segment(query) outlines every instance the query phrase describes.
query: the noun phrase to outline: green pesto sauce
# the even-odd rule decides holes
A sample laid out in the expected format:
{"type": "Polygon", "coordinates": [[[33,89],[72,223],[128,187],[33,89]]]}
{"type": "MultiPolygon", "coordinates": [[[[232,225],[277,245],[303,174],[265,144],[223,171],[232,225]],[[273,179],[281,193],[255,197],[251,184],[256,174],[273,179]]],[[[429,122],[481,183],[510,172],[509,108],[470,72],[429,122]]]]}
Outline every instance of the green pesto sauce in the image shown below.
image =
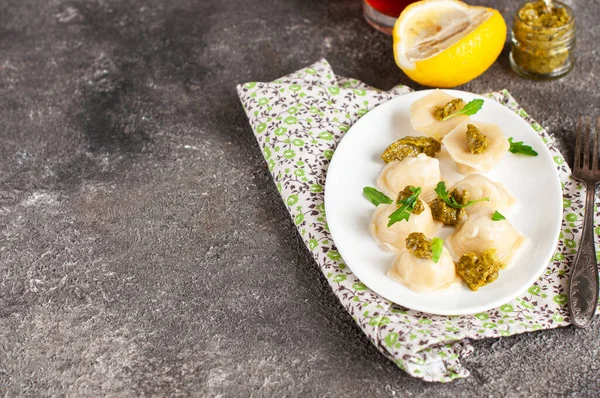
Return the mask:
{"type": "Polygon", "coordinates": [[[439,121],[442,121],[451,114],[463,108],[466,104],[462,99],[459,98],[451,100],[442,107],[436,107],[433,114],[434,118],[439,121]]]}
{"type": "Polygon", "coordinates": [[[461,256],[458,263],[456,265],[456,272],[467,284],[471,290],[476,291],[481,287],[494,281],[498,278],[499,270],[504,266],[495,256],[494,249],[485,251],[481,256],[474,253],[467,253],[461,256]]]}
{"type": "Polygon", "coordinates": [[[418,232],[414,232],[409,234],[405,241],[407,249],[416,257],[422,259],[429,259],[433,257],[432,250],[432,246],[431,241],[429,241],[423,233],[418,232]]]}
{"type": "Polygon", "coordinates": [[[556,71],[566,68],[570,60],[570,53],[574,48],[575,28],[574,19],[564,6],[554,4],[551,8],[547,8],[543,0],[525,3],[518,12],[513,27],[513,47],[512,56],[516,64],[521,68],[531,74],[543,76],[552,74],[556,71]]]}
{"type": "Polygon", "coordinates": [[[467,136],[467,143],[469,150],[472,154],[481,154],[485,152],[488,148],[489,142],[488,138],[483,134],[480,131],[477,127],[469,123],[467,126],[466,138],[467,136]]]}
{"type": "Polygon", "coordinates": [[[381,156],[382,159],[387,163],[394,161],[399,161],[409,157],[416,157],[419,153],[424,153],[432,158],[436,153],[441,151],[441,143],[433,138],[429,137],[414,137],[410,136],[402,138],[388,146],[381,156]]]}
{"type": "MultiPolygon", "coordinates": [[[[459,209],[448,206],[440,197],[436,197],[433,201],[429,203],[433,218],[442,222],[446,225],[450,225],[454,226],[456,225],[466,218],[466,213],[465,208],[459,209]]],[[[448,194],[449,198],[454,197],[458,204],[464,205],[468,203],[469,199],[469,192],[465,190],[460,191],[454,189],[448,194]]]]}
{"type": "Polygon", "coordinates": [[[549,9],[543,0],[536,1],[525,3],[522,8],[518,12],[518,16],[523,22],[532,27],[539,28],[555,28],[563,26],[569,23],[571,19],[566,9],[553,5],[549,9]]]}
{"type": "MultiPolygon", "coordinates": [[[[410,185],[405,187],[402,191],[400,191],[397,197],[396,202],[398,203],[402,200],[406,199],[411,196],[413,195],[413,193],[410,188],[415,189],[415,187],[410,185]]],[[[418,198],[412,211],[412,213],[417,215],[421,214],[424,210],[423,202],[419,199],[418,198]]]]}

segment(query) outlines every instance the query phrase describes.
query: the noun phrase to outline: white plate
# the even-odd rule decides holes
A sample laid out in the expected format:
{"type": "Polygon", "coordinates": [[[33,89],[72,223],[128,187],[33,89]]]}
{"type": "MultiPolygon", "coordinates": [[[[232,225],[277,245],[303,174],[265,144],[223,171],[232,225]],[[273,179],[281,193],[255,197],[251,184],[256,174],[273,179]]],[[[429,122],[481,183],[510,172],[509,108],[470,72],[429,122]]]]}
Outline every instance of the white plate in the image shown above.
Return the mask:
{"type": "MultiPolygon", "coordinates": [[[[384,251],[369,233],[368,227],[375,208],[362,194],[364,186],[376,186],[376,180],[384,165],[379,156],[389,144],[406,135],[422,135],[412,130],[408,111],[410,104],[433,91],[425,90],[408,94],[391,100],[377,107],[361,118],[349,131],[337,147],[328,171],[325,192],[325,205],[328,225],[334,241],[342,257],[351,270],[365,285],[388,300],[411,309],[434,314],[449,315],[471,314],[492,309],[510,301],[531,286],[546,268],[553,254],[560,233],[562,208],[562,190],[553,159],[540,137],[523,119],[507,108],[491,100],[466,92],[451,90],[443,91],[467,101],[477,98],[485,99],[485,105],[472,119],[499,124],[507,137],[514,137],[515,141],[523,141],[539,153],[537,158],[507,153],[493,170],[485,175],[492,180],[501,182],[519,201],[505,216],[517,229],[530,238],[527,246],[520,251],[512,266],[502,271],[496,281],[474,292],[463,285],[428,294],[418,294],[385,275],[394,258],[392,253],[384,251]]],[[[462,178],[451,160],[442,159],[440,163],[443,176],[450,184],[462,178]]],[[[438,235],[444,239],[453,229],[445,226],[438,235]]]]}

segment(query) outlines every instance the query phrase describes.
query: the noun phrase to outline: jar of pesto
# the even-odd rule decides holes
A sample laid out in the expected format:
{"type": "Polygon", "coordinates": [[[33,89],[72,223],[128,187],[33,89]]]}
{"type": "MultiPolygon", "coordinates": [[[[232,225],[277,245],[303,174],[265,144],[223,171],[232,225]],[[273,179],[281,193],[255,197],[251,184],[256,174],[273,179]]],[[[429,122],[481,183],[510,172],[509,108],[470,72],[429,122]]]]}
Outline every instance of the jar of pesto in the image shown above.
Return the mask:
{"type": "Polygon", "coordinates": [[[571,8],[560,1],[554,1],[549,9],[543,0],[525,2],[515,16],[512,27],[512,47],[510,55],[510,61],[512,69],[521,76],[534,79],[554,79],[564,76],[573,68],[575,61],[575,42],[576,36],[575,17],[571,8]]]}

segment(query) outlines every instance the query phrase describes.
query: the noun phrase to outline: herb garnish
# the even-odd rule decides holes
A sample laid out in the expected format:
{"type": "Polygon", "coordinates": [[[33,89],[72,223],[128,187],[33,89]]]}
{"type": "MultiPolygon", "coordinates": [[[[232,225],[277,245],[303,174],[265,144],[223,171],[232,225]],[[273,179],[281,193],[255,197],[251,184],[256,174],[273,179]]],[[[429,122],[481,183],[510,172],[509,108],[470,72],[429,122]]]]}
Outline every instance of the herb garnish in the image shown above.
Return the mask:
{"type": "Polygon", "coordinates": [[[432,258],[434,263],[438,263],[439,260],[441,256],[443,249],[443,245],[444,241],[438,237],[434,237],[431,244],[432,254],[432,258]]]}
{"type": "Polygon", "coordinates": [[[402,205],[395,211],[389,215],[389,220],[387,226],[389,227],[398,222],[404,220],[408,221],[410,214],[414,208],[416,204],[421,191],[420,187],[416,188],[410,187],[411,192],[414,192],[409,197],[400,200],[396,202],[398,205],[402,205]]]}
{"type": "Polygon", "coordinates": [[[501,213],[496,210],[493,215],[491,219],[494,221],[498,221],[503,220],[506,218],[501,213]]]}
{"type": "Polygon", "coordinates": [[[458,203],[454,197],[449,195],[447,191],[445,182],[441,181],[436,185],[435,191],[440,198],[450,207],[454,208],[459,209],[465,208],[474,204],[485,201],[489,201],[489,198],[487,197],[476,200],[469,201],[465,204],[458,203]]]}
{"type": "Polygon", "coordinates": [[[513,137],[510,137],[508,140],[510,144],[509,151],[514,154],[522,154],[528,156],[538,156],[538,153],[534,150],[533,150],[531,146],[525,145],[524,145],[523,141],[515,142],[513,142],[513,137]]]}
{"type": "Polygon", "coordinates": [[[467,103],[464,107],[457,111],[450,114],[441,120],[444,121],[455,116],[462,115],[473,115],[477,113],[482,107],[485,101],[481,99],[476,99],[467,103]]]}
{"type": "Polygon", "coordinates": [[[376,206],[380,204],[389,204],[393,201],[383,193],[372,187],[364,187],[363,192],[364,196],[372,203],[376,206]]]}

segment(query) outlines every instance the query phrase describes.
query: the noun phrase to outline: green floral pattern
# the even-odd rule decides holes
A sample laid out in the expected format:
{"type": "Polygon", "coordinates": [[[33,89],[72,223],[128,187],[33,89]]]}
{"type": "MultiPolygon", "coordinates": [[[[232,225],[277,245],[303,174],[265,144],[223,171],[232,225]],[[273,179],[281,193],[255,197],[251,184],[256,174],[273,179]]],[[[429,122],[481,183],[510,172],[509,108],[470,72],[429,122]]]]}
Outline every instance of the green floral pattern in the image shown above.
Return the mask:
{"type": "Polygon", "coordinates": [[[581,232],[584,200],[582,186],[572,179],[570,170],[552,137],[520,107],[506,90],[486,95],[511,109],[527,121],[540,135],[553,155],[563,188],[564,208],[563,227],[556,251],[544,274],[520,297],[498,308],[479,314],[464,316],[440,316],[421,313],[398,306],[381,297],[362,284],[345,265],[330,236],[324,211],[324,187],[327,169],[337,144],[353,123],[375,106],[410,91],[408,87],[398,86],[387,92],[372,88],[359,81],[336,76],[326,61],[322,60],[313,65],[270,83],[251,82],[238,86],[238,93],[279,192],[303,239],[340,301],[376,347],[405,371],[424,380],[445,382],[468,376],[468,371],[459,361],[474,350],[469,340],[503,336],[569,325],[566,290],[568,277],[581,232]]]}

